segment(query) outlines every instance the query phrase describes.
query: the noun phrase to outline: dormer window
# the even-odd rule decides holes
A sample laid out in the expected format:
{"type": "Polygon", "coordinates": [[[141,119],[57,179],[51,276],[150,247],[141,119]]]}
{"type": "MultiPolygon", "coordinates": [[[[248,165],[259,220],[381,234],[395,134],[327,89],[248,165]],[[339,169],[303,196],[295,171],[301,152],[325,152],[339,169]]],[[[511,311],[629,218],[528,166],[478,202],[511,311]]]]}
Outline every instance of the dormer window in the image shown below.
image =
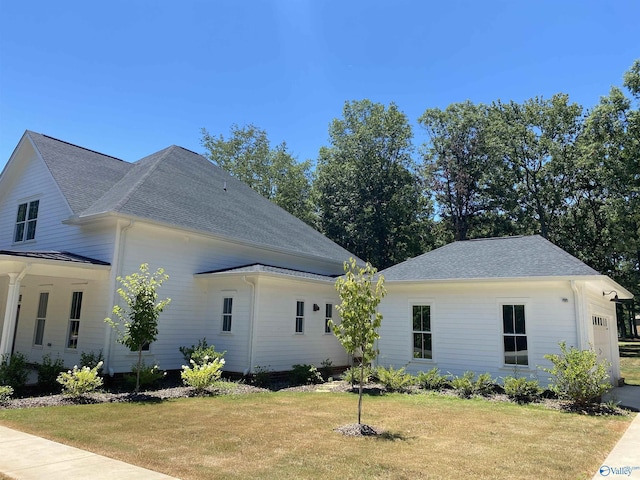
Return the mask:
{"type": "Polygon", "coordinates": [[[14,238],[14,243],[27,241],[35,239],[36,228],[39,205],[39,200],[31,200],[33,201],[22,203],[18,207],[14,238]]]}

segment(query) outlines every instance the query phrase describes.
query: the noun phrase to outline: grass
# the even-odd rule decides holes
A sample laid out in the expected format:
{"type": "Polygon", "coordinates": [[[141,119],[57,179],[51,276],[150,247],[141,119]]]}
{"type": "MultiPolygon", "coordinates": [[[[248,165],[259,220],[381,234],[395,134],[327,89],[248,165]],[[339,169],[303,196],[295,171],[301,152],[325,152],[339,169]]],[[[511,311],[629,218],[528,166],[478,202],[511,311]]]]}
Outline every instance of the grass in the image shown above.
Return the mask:
{"type": "Polygon", "coordinates": [[[640,385],[640,341],[624,341],[619,343],[621,375],[625,380],[625,383],[631,385],[640,385]]]}
{"type": "Polygon", "coordinates": [[[356,478],[388,479],[419,478],[443,479],[456,478],[491,479],[498,478],[538,479],[543,478],[568,479],[591,478],[633,417],[592,417],[560,412],[540,407],[491,402],[480,399],[469,400],[433,395],[402,395],[366,396],[363,406],[363,421],[386,431],[383,437],[345,437],[333,431],[336,427],[355,422],[357,396],[341,393],[305,393],[279,392],[271,393],[184,399],[144,404],[102,404],[7,410],[0,411],[0,424],[185,479],[356,478]]]}

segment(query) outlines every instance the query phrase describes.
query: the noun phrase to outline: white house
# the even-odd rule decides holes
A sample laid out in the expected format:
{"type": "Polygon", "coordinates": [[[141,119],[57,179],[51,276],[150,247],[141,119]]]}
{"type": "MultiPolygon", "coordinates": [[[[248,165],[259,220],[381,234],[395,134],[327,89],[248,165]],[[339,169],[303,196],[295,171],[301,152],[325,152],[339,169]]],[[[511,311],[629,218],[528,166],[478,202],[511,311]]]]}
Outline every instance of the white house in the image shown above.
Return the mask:
{"type": "Polygon", "coordinates": [[[160,298],[169,297],[173,300],[160,317],[159,336],[144,355],[165,369],[178,369],[184,362],[178,347],[194,345],[203,336],[220,351],[226,350],[226,370],[245,373],[258,365],[274,370],[288,370],[296,363],[319,364],[328,357],[336,366],[348,364],[348,357],[335,337],[326,331],[326,319],[335,314],[334,306],[338,300],[333,284],[350,253],[272,203],[199,155],[175,145],[131,164],[127,162],[33,132],[25,132],[0,177],[0,355],[20,351],[36,363],[46,354],[63,359],[67,367],[78,363],[80,352],[103,351],[107,372],[129,372],[136,356],[115,341],[115,334],[104,322],[119,299],[117,277],[135,272],[144,261],[152,271],[162,266],[171,278],[159,290],[160,298]]]}
{"type": "MultiPolygon", "coordinates": [[[[201,156],[176,145],[131,163],[27,130],[0,176],[0,356],[19,351],[36,363],[46,354],[62,358],[67,367],[78,363],[81,352],[103,351],[107,372],[129,372],[137,356],[116,342],[114,332],[103,322],[119,299],[117,278],[137,271],[141,263],[164,268],[171,278],[159,289],[159,296],[173,299],[160,317],[159,336],[144,353],[147,362],[158,362],[162,369],[178,369],[184,362],[178,347],[192,345],[204,337],[226,356],[226,371],[246,373],[259,366],[282,372],[301,362],[318,365],[327,358],[336,366],[348,365],[350,359],[326,325],[330,318],[337,320],[335,278],[343,272],[343,262],[353,255],[272,203],[201,156]]],[[[559,340],[584,348],[593,343],[602,357],[611,360],[611,378],[620,377],[613,296],[631,298],[630,292],[538,236],[457,242],[384,270],[388,294],[379,307],[384,316],[379,344],[381,365],[407,366],[411,372],[436,367],[456,375],[468,369],[503,377],[514,372],[533,374],[546,353],[557,352],[559,340]]]]}
{"type": "Polygon", "coordinates": [[[559,353],[558,342],[565,341],[567,345],[583,349],[593,346],[601,359],[611,362],[610,377],[614,383],[620,376],[615,305],[612,299],[633,298],[630,292],[540,236],[494,238],[455,242],[382,271],[388,293],[379,308],[384,318],[380,332],[379,363],[396,367],[405,366],[409,372],[427,371],[436,366],[443,373],[460,375],[468,369],[480,373],[488,372],[495,378],[512,375],[537,377],[544,384],[548,378],[537,366],[551,366],[544,354],[559,353]]]}

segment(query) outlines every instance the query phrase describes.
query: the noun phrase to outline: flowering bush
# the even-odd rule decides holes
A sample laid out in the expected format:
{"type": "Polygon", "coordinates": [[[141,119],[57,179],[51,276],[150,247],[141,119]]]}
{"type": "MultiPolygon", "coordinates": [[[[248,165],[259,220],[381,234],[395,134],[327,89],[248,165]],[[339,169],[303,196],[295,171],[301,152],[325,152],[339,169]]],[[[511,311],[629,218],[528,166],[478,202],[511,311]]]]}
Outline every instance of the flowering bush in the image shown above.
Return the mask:
{"type": "Polygon", "coordinates": [[[11,386],[0,385],[0,404],[7,402],[13,394],[14,390],[11,386]]]}
{"type": "Polygon", "coordinates": [[[191,366],[182,365],[181,379],[185,385],[193,388],[198,392],[202,392],[207,388],[213,386],[220,377],[222,373],[222,368],[225,363],[224,358],[217,358],[211,359],[205,355],[203,364],[199,364],[190,359],[191,366]]]}
{"type": "Polygon", "coordinates": [[[57,378],[57,382],[62,385],[63,393],[64,394],[75,398],[94,391],[103,385],[103,380],[98,374],[99,368],[103,366],[101,361],[96,367],[90,368],[86,366],[79,368],[76,366],[71,370],[59,374],[57,378]]]}

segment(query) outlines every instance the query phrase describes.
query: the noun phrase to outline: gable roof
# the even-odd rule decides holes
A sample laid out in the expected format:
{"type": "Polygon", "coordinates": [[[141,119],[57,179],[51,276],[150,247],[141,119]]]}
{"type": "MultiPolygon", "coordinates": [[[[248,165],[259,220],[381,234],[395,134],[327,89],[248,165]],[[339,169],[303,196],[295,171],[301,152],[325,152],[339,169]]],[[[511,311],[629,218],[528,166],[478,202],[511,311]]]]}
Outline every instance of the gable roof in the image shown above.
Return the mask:
{"type": "Polygon", "coordinates": [[[387,281],[455,280],[460,279],[497,279],[541,277],[599,276],[598,272],[541,236],[534,235],[457,241],[391,267],[381,272],[387,281]]]}
{"type": "Polygon", "coordinates": [[[127,162],[42,135],[27,131],[29,136],[42,157],[74,213],[81,219],[106,214],[117,214],[153,221],[263,248],[329,260],[341,263],[353,255],[308,225],[265,198],[202,156],[182,147],[172,146],[132,163],[127,162]]]}

